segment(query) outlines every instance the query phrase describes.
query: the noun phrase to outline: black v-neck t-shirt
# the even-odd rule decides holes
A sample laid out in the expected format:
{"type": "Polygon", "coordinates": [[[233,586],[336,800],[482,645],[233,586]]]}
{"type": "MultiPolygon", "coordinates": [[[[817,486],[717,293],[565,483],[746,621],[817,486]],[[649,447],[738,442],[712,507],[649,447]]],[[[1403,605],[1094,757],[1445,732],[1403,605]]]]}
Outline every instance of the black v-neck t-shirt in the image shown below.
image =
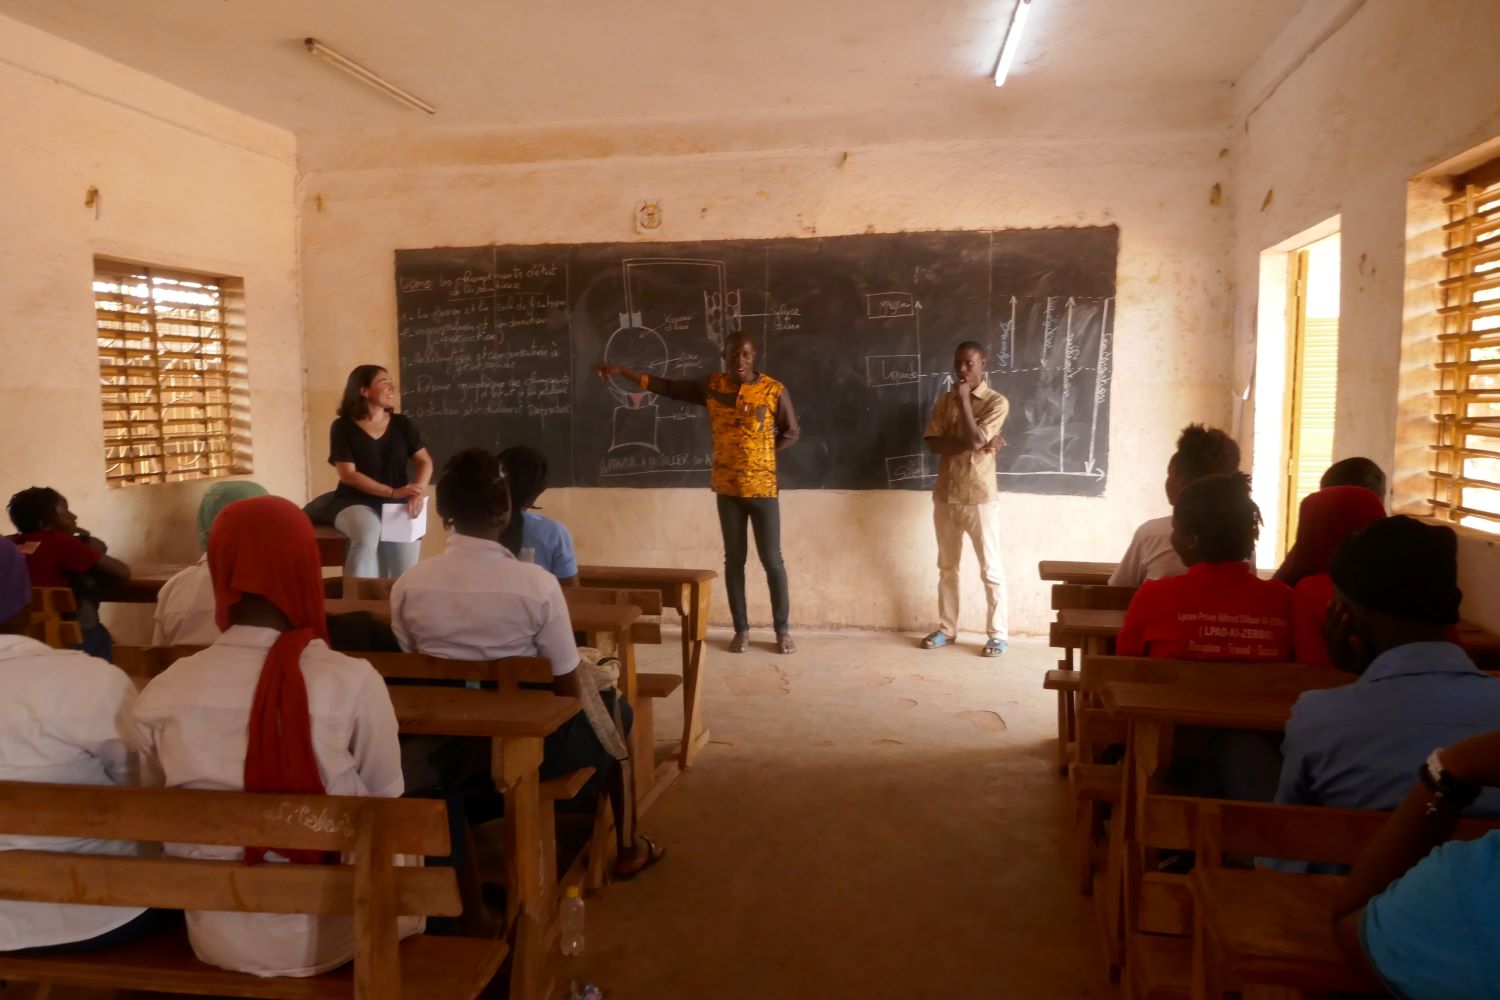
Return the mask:
{"type": "MultiPolygon", "coordinates": [[[[420,434],[414,423],[403,414],[391,413],[386,432],[379,438],[373,438],[350,419],[342,416],[335,419],[331,425],[329,463],[352,462],[357,471],[393,489],[409,485],[408,463],[411,456],[424,447],[420,434]]],[[[353,505],[363,505],[377,509],[390,498],[373,496],[341,481],[336,488],[334,504],[336,512],[353,505]]]]}

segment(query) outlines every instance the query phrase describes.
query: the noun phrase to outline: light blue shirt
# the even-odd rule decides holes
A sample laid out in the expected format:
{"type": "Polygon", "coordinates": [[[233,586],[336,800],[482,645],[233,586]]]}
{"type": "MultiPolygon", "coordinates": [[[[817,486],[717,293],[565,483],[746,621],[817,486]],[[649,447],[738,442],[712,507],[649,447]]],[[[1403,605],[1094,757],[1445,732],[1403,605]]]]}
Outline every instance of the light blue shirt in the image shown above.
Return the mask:
{"type": "Polygon", "coordinates": [[[531,511],[525,511],[522,550],[531,550],[531,562],[547,570],[560,580],[576,576],[578,571],[572,538],[567,528],[559,522],[531,511]]]}
{"type": "MultiPolygon", "coordinates": [[[[1500,727],[1500,682],[1477,669],[1460,646],[1446,642],[1420,642],[1397,647],[1378,656],[1355,683],[1341,687],[1307,692],[1298,697],[1286,728],[1277,803],[1389,811],[1397,807],[1416,779],[1417,769],[1433,750],[1500,727]]],[[[1467,811],[1467,815],[1500,816],[1500,790],[1489,790],[1467,811]]]]}
{"type": "Polygon", "coordinates": [[[1478,840],[1443,844],[1365,905],[1359,932],[1366,955],[1392,991],[1411,1000],[1500,1000],[1500,867],[1500,831],[1490,832],[1478,840]]]}

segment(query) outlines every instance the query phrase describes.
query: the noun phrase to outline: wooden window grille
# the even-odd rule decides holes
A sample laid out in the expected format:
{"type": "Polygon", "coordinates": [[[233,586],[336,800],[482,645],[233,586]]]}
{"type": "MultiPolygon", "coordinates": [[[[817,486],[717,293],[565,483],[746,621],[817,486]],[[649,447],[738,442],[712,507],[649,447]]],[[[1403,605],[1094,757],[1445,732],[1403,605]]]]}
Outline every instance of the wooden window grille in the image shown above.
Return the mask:
{"type": "Polygon", "coordinates": [[[219,477],[249,472],[248,392],[244,346],[242,285],[237,281],[96,258],[94,283],[107,482],[112,487],[219,477]]]}

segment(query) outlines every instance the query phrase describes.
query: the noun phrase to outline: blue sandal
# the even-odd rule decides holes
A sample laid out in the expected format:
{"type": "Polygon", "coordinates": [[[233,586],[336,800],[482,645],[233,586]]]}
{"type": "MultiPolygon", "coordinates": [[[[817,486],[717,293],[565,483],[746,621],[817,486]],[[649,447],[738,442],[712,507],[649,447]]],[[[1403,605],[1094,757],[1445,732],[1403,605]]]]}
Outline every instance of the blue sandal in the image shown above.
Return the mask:
{"type": "Polygon", "coordinates": [[[996,638],[989,638],[982,650],[982,655],[986,657],[994,657],[1003,654],[1007,648],[1007,641],[996,638]]]}
{"type": "Polygon", "coordinates": [[[924,649],[937,649],[952,644],[956,641],[954,637],[949,636],[939,630],[928,635],[921,640],[921,647],[924,649]]]}

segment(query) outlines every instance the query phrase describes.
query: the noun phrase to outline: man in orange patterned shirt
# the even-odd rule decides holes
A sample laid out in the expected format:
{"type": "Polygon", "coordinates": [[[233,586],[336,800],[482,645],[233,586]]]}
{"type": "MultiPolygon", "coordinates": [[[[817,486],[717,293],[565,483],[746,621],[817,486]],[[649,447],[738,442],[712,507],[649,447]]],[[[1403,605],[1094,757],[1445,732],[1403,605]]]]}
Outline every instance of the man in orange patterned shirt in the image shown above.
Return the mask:
{"type": "Polygon", "coordinates": [[[725,548],[726,590],[735,629],[729,652],[743,653],[748,645],[748,619],[746,609],[744,570],[748,552],[747,523],[753,533],[770,591],[778,651],[786,655],[796,650],[789,628],[789,600],[787,576],[781,553],[776,453],[798,441],[799,429],[789,395],[783,383],[754,369],[757,353],[751,338],[742,332],[728,335],[722,352],[726,370],[697,379],[675,381],[640,373],[607,362],[596,369],[601,380],[617,377],[637,383],[643,390],[679,401],[707,407],[713,446],[712,490],[717,494],[718,511],[725,548]]]}

